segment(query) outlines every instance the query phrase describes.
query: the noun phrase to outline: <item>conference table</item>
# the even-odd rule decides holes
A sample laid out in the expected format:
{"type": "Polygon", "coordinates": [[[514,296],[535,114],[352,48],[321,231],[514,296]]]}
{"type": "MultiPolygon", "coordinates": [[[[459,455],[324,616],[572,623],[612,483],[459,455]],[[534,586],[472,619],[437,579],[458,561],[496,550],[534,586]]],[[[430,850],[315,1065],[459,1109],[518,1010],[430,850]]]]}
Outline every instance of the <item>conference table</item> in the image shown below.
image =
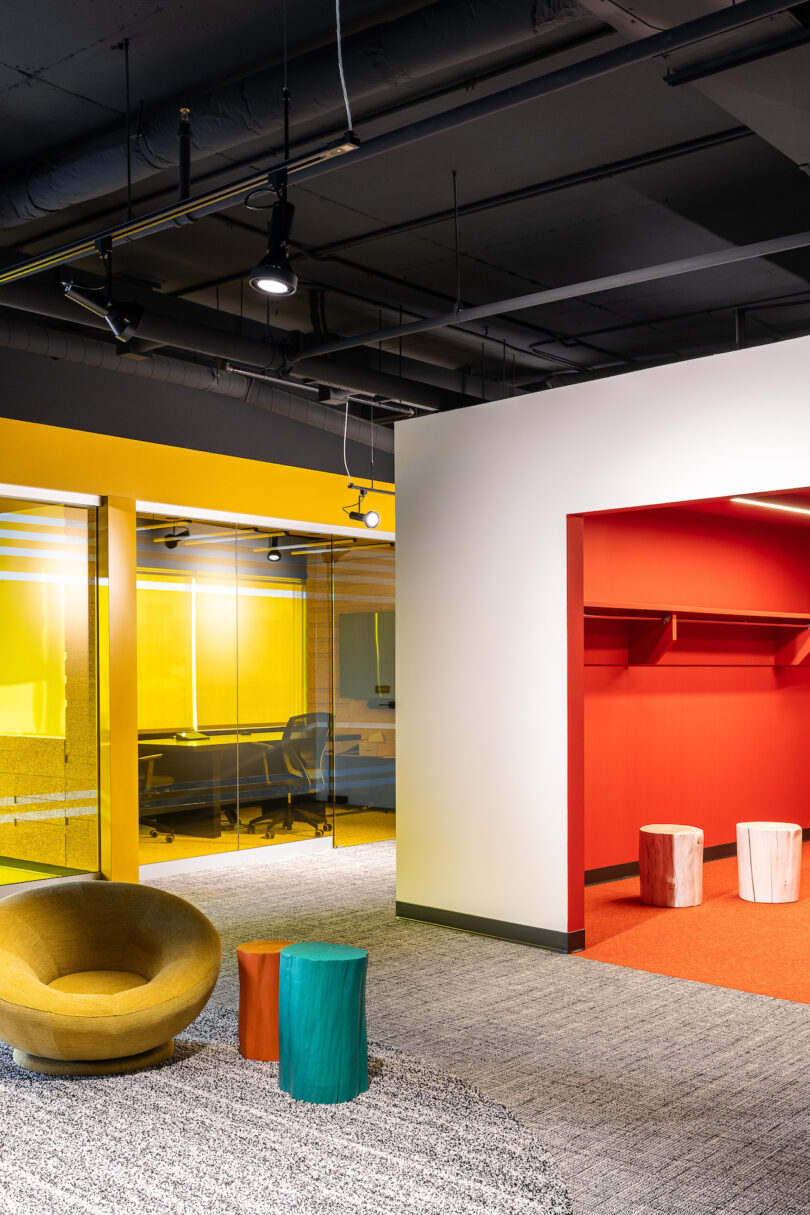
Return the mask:
{"type": "MultiPolygon", "coordinates": [[[[286,722],[262,726],[257,730],[235,729],[201,734],[190,730],[166,736],[152,735],[139,737],[138,751],[140,764],[149,764],[149,780],[142,783],[139,800],[139,816],[145,823],[160,831],[211,838],[221,836],[223,814],[232,827],[238,824],[238,805],[264,804],[287,795],[291,781],[270,773],[268,761],[274,745],[281,742],[286,722]]],[[[339,732],[334,741],[342,747],[355,744],[362,736],[358,733],[339,732]]]]}

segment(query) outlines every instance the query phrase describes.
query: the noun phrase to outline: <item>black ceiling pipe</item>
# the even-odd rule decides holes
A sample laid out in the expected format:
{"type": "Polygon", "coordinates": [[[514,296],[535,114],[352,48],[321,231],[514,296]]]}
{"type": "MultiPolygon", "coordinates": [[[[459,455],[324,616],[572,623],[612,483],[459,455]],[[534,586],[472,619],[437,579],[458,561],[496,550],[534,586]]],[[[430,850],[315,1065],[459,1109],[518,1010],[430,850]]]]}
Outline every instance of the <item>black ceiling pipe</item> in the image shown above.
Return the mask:
{"type": "Polygon", "coordinates": [[[810,230],[787,236],[740,246],[732,247],[620,273],[500,300],[387,329],[314,345],[303,349],[294,359],[312,358],[447,327],[465,319],[477,320],[512,312],[530,309],[571,299],[579,299],[631,286],[714,268],[810,247],[810,230]]]}
{"type": "Polygon", "coordinates": [[[319,381],[354,391],[389,397],[394,400],[441,410],[464,407],[479,403],[481,398],[401,378],[397,375],[365,366],[361,363],[331,357],[326,359],[304,359],[295,364],[293,373],[296,377],[319,381]]]}

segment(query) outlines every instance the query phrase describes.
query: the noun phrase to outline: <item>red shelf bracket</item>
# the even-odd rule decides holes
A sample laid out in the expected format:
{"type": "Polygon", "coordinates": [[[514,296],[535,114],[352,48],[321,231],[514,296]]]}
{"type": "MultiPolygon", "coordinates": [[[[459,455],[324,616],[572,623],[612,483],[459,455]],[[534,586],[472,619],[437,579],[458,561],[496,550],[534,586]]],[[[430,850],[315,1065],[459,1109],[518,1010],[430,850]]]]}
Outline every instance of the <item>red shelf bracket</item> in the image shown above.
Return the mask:
{"type": "Polygon", "coordinates": [[[810,624],[801,629],[787,641],[776,647],[774,658],[774,664],[780,666],[797,666],[803,664],[810,655],[810,624]]]}
{"type": "Polygon", "coordinates": [[[660,659],[673,645],[677,640],[677,615],[673,613],[645,628],[628,645],[628,661],[630,665],[648,665],[657,663],[660,659]]]}

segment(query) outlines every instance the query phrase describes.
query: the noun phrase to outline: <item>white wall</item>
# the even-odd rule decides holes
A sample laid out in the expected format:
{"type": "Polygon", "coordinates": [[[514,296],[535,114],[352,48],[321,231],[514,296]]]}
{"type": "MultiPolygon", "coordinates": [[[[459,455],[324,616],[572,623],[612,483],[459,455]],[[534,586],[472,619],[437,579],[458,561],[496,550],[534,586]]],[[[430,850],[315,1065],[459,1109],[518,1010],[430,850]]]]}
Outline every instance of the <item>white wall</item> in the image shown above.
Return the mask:
{"type": "Polygon", "coordinates": [[[397,551],[398,901],[562,932],[567,929],[567,809],[565,520],[572,513],[810,486],[810,337],[399,423],[396,429],[397,551]]]}

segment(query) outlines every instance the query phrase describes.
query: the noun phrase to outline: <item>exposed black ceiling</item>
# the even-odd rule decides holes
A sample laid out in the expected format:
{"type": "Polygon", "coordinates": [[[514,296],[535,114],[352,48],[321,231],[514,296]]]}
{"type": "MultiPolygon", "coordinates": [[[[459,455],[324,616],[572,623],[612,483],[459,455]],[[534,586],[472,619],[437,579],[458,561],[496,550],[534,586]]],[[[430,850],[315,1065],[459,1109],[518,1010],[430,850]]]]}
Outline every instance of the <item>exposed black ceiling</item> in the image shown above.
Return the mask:
{"type": "MultiPolygon", "coordinates": [[[[215,215],[128,244],[114,253],[115,286],[165,315],[223,329],[222,353],[167,335],[161,353],[226,365],[228,334],[254,340],[258,355],[234,348],[231,359],[286,376],[285,333],[294,347],[386,328],[453,308],[459,280],[462,304],[475,305],[810,229],[810,23],[806,4],[690,46],[365,159],[342,156],[320,175],[288,186],[296,209],[293,236],[298,295],[268,304],[249,290],[243,277],[264,249],[264,216],[239,202],[215,215]],[[455,170],[459,205],[457,265],[452,204],[455,170]],[[687,69],[694,83],[674,84],[687,69]]],[[[8,0],[0,68],[0,160],[6,265],[119,223],[126,214],[123,39],[129,39],[134,215],[168,204],[176,196],[175,138],[178,105],[192,108],[192,192],[273,167],[280,160],[284,8],[280,0],[157,2],[8,0]]],[[[810,249],[799,250],[488,318],[359,348],[342,357],[295,364],[297,377],[380,398],[448,407],[810,331],[810,249]]],[[[722,0],[617,2],[607,0],[342,0],[344,55],[353,126],[362,143],[408,124],[725,8],[722,0]]],[[[286,5],[287,63],[294,154],[319,146],[346,129],[335,54],[335,6],[331,0],[286,5]]],[[[0,290],[5,315],[40,313],[49,325],[82,331],[89,317],[63,300],[57,275],[50,271],[0,290]]],[[[98,258],[70,266],[81,279],[99,275],[98,258]]]]}

